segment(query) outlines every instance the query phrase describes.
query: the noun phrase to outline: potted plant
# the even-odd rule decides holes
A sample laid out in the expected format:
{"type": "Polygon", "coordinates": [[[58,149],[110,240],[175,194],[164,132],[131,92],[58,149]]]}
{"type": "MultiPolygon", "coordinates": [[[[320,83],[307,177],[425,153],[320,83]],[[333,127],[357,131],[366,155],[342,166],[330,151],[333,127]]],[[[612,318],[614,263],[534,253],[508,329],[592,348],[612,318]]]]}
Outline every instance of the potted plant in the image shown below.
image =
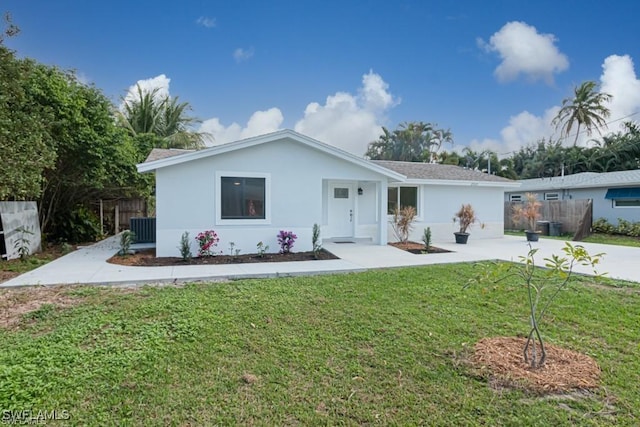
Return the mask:
{"type": "Polygon", "coordinates": [[[527,241],[538,241],[540,232],[537,229],[537,222],[541,217],[540,210],[541,204],[534,193],[525,193],[525,201],[523,205],[517,205],[513,207],[512,213],[512,217],[515,222],[525,221],[527,225],[527,229],[525,231],[527,237],[527,241]]]}
{"type": "Polygon", "coordinates": [[[476,222],[478,222],[478,218],[476,217],[475,212],[471,204],[463,204],[460,209],[455,215],[453,219],[454,223],[458,222],[459,226],[459,232],[454,232],[456,243],[461,244],[466,244],[469,236],[468,229],[476,222]]]}

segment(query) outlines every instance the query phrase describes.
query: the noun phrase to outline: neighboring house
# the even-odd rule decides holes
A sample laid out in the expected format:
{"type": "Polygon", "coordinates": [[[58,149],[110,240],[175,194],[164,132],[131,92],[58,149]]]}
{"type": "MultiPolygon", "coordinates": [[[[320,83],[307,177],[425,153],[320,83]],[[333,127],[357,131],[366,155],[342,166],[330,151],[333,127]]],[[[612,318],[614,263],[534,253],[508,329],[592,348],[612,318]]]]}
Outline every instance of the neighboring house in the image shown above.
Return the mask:
{"type": "Polygon", "coordinates": [[[173,150],[153,150],[146,162],[138,165],[139,172],[156,172],[156,256],[178,256],[180,236],[187,230],[191,235],[194,253],[197,248],[193,239],[201,231],[213,229],[221,236],[218,250],[227,252],[230,241],[245,254],[255,252],[257,242],[263,242],[273,252],[280,250],[275,237],[280,230],[291,230],[298,236],[294,251],[312,250],[311,237],[313,224],[320,224],[323,241],[363,241],[384,245],[389,239],[389,211],[398,204],[416,206],[419,218],[411,238],[418,241],[425,226],[431,226],[434,240],[453,240],[453,216],[462,203],[472,203],[485,226],[472,229],[473,238],[500,237],[503,232],[503,212],[502,203],[505,188],[518,186],[516,182],[455,166],[416,163],[369,161],[290,130],[284,130],[192,152],[173,150]]]}
{"type": "Polygon", "coordinates": [[[640,170],[625,171],[601,173],[587,172],[559,177],[520,180],[521,186],[517,191],[509,190],[505,191],[505,201],[523,201],[525,193],[530,192],[535,193],[539,200],[593,199],[593,219],[604,218],[616,225],[618,218],[633,221],[640,221],[640,170]]]}

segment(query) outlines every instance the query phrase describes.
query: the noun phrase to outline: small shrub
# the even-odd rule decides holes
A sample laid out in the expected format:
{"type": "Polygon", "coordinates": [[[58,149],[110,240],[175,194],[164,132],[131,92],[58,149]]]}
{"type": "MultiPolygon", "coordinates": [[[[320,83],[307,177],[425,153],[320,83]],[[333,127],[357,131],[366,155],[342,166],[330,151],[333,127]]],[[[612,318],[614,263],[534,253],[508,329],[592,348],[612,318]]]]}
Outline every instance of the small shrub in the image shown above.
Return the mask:
{"type": "Polygon", "coordinates": [[[237,256],[240,254],[241,250],[234,247],[236,246],[235,242],[229,242],[229,251],[231,256],[237,256]]]}
{"type": "Polygon", "coordinates": [[[431,248],[432,236],[430,227],[426,227],[428,228],[424,229],[422,240],[424,243],[426,252],[430,251],[431,248]]]}
{"type": "Polygon", "coordinates": [[[277,239],[281,249],[279,253],[284,254],[290,253],[294,245],[296,238],[297,240],[297,236],[291,231],[280,230],[279,234],[277,235],[277,239]]]}
{"type": "Polygon", "coordinates": [[[181,238],[179,248],[182,260],[187,261],[191,259],[192,257],[192,250],[191,252],[189,233],[190,232],[186,231],[182,234],[181,238]]]}
{"type": "Polygon", "coordinates": [[[591,267],[597,279],[600,275],[595,270],[604,254],[600,253],[591,256],[582,245],[571,245],[568,241],[562,249],[563,255],[552,254],[549,258],[544,258],[544,269],[538,268],[535,261],[535,256],[538,251],[529,245],[529,250],[526,256],[520,256],[518,263],[502,263],[479,264],[478,275],[470,279],[465,287],[478,284],[494,286],[499,282],[512,277],[518,278],[517,286],[522,286],[525,290],[522,300],[527,301],[528,321],[528,329],[527,338],[523,351],[523,359],[533,369],[541,368],[545,364],[546,356],[545,344],[541,331],[541,324],[547,313],[548,308],[570,283],[576,266],[591,267]]]}
{"type": "Polygon", "coordinates": [[[397,207],[394,209],[391,224],[395,235],[398,240],[403,243],[407,242],[415,220],[417,213],[415,208],[411,206],[407,206],[400,209],[397,207]]]}
{"type": "Polygon", "coordinates": [[[30,254],[30,246],[31,240],[29,236],[35,235],[34,233],[25,227],[21,226],[16,229],[16,230],[20,235],[14,244],[14,248],[16,249],[19,256],[20,260],[24,261],[30,254]]]}
{"type": "Polygon", "coordinates": [[[513,206],[512,215],[514,222],[519,223],[524,220],[527,224],[527,231],[533,232],[537,232],[537,222],[541,217],[540,209],[542,205],[537,199],[537,196],[533,193],[525,193],[525,204],[513,206]]]}
{"type": "MultiPolygon", "coordinates": [[[[467,233],[469,228],[475,223],[479,221],[471,204],[462,204],[460,209],[456,213],[453,219],[454,223],[459,223],[459,233],[467,233]]],[[[484,228],[484,225],[481,226],[484,228]]]]}
{"type": "Polygon", "coordinates": [[[129,230],[126,230],[121,233],[120,242],[120,249],[118,255],[122,256],[127,255],[130,249],[131,244],[135,241],[135,233],[129,230]]]}
{"type": "Polygon", "coordinates": [[[269,247],[268,245],[264,245],[262,241],[261,241],[256,245],[257,251],[257,253],[260,258],[263,258],[269,249],[269,247]]]}
{"type": "Polygon", "coordinates": [[[604,218],[600,218],[592,223],[592,231],[594,232],[613,235],[621,235],[633,237],[640,237],[640,222],[632,222],[618,217],[618,224],[614,225],[610,223],[604,218]]]}
{"type": "Polygon", "coordinates": [[[616,227],[609,223],[606,218],[600,218],[593,222],[592,227],[592,231],[597,233],[610,234],[615,234],[616,227]]]}
{"type": "Polygon", "coordinates": [[[195,238],[199,246],[198,257],[209,256],[214,256],[214,249],[217,245],[219,241],[219,238],[217,234],[214,230],[207,230],[198,234],[195,238]]]}
{"type": "Polygon", "coordinates": [[[312,233],[312,246],[315,259],[316,258],[318,258],[319,254],[322,249],[322,245],[318,242],[320,242],[320,227],[319,225],[314,223],[312,233]]]}

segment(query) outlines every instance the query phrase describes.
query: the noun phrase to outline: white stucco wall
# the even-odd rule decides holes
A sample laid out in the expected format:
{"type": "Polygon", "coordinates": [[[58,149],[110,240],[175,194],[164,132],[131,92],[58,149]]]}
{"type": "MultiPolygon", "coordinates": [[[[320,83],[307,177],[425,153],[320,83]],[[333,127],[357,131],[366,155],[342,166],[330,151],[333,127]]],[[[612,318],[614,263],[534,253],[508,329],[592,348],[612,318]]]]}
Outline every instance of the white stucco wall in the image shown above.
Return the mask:
{"type": "MultiPolygon", "coordinates": [[[[503,204],[505,190],[501,187],[457,186],[433,185],[421,185],[419,189],[419,202],[418,216],[409,239],[420,243],[426,226],[431,228],[433,243],[454,241],[453,233],[459,230],[459,226],[453,223],[453,217],[463,204],[471,203],[477,215],[484,227],[479,224],[475,224],[468,230],[472,239],[497,238],[503,236],[504,220],[503,204]]],[[[390,224],[388,230],[389,241],[397,241],[390,224]]]]}
{"type": "MultiPolygon", "coordinates": [[[[214,229],[221,238],[217,250],[229,254],[229,242],[233,241],[241,253],[256,253],[256,243],[261,241],[270,247],[269,252],[278,252],[277,233],[283,229],[293,231],[298,237],[293,251],[312,250],[311,237],[313,223],[327,226],[326,206],[327,180],[341,180],[359,182],[363,189],[373,187],[357,199],[356,217],[370,222],[369,206],[375,194],[375,184],[387,179],[383,175],[287,139],[283,139],[248,148],[201,159],[156,170],[157,256],[179,256],[178,244],[182,233],[188,230],[192,243],[192,250],[195,256],[198,248],[194,237],[201,231],[214,229]],[[223,171],[231,176],[242,176],[245,172],[269,175],[270,185],[267,194],[271,215],[270,221],[253,224],[250,220],[235,224],[225,224],[216,217],[216,205],[220,197],[216,192],[216,174],[223,171]]],[[[356,234],[365,232],[357,225],[356,234]]]]}

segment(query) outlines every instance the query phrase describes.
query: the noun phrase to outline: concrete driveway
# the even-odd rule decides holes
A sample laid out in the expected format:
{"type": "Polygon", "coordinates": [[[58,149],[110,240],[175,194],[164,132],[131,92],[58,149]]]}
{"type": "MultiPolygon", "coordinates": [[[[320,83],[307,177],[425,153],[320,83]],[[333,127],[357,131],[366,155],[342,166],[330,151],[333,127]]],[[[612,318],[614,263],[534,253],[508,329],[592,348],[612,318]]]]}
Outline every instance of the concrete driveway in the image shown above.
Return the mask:
{"type": "MultiPolygon", "coordinates": [[[[388,246],[328,243],[323,246],[341,259],[336,260],[224,265],[196,265],[161,267],[135,267],[110,264],[105,261],[118,251],[118,235],[91,246],[79,249],[32,271],[0,284],[0,287],[10,287],[36,285],[79,284],[121,285],[152,283],[234,279],[356,272],[377,268],[402,267],[445,263],[468,262],[496,259],[516,262],[519,255],[526,255],[529,249],[524,237],[508,236],[498,239],[474,240],[472,235],[467,245],[444,242],[433,244],[452,252],[439,254],[416,255],[388,246]]],[[[640,282],[640,248],[592,244],[583,244],[591,254],[605,253],[599,272],[606,272],[608,277],[640,282]]],[[[551,239],[542,239],[532,246],[539,249],[536,259],[537,265],[544,265],[543,258],[554,254],[560,254],[565,242],[551,239]]],[[[576,270],[587,275],[594,272],[579,266],[576,270]]]]}

